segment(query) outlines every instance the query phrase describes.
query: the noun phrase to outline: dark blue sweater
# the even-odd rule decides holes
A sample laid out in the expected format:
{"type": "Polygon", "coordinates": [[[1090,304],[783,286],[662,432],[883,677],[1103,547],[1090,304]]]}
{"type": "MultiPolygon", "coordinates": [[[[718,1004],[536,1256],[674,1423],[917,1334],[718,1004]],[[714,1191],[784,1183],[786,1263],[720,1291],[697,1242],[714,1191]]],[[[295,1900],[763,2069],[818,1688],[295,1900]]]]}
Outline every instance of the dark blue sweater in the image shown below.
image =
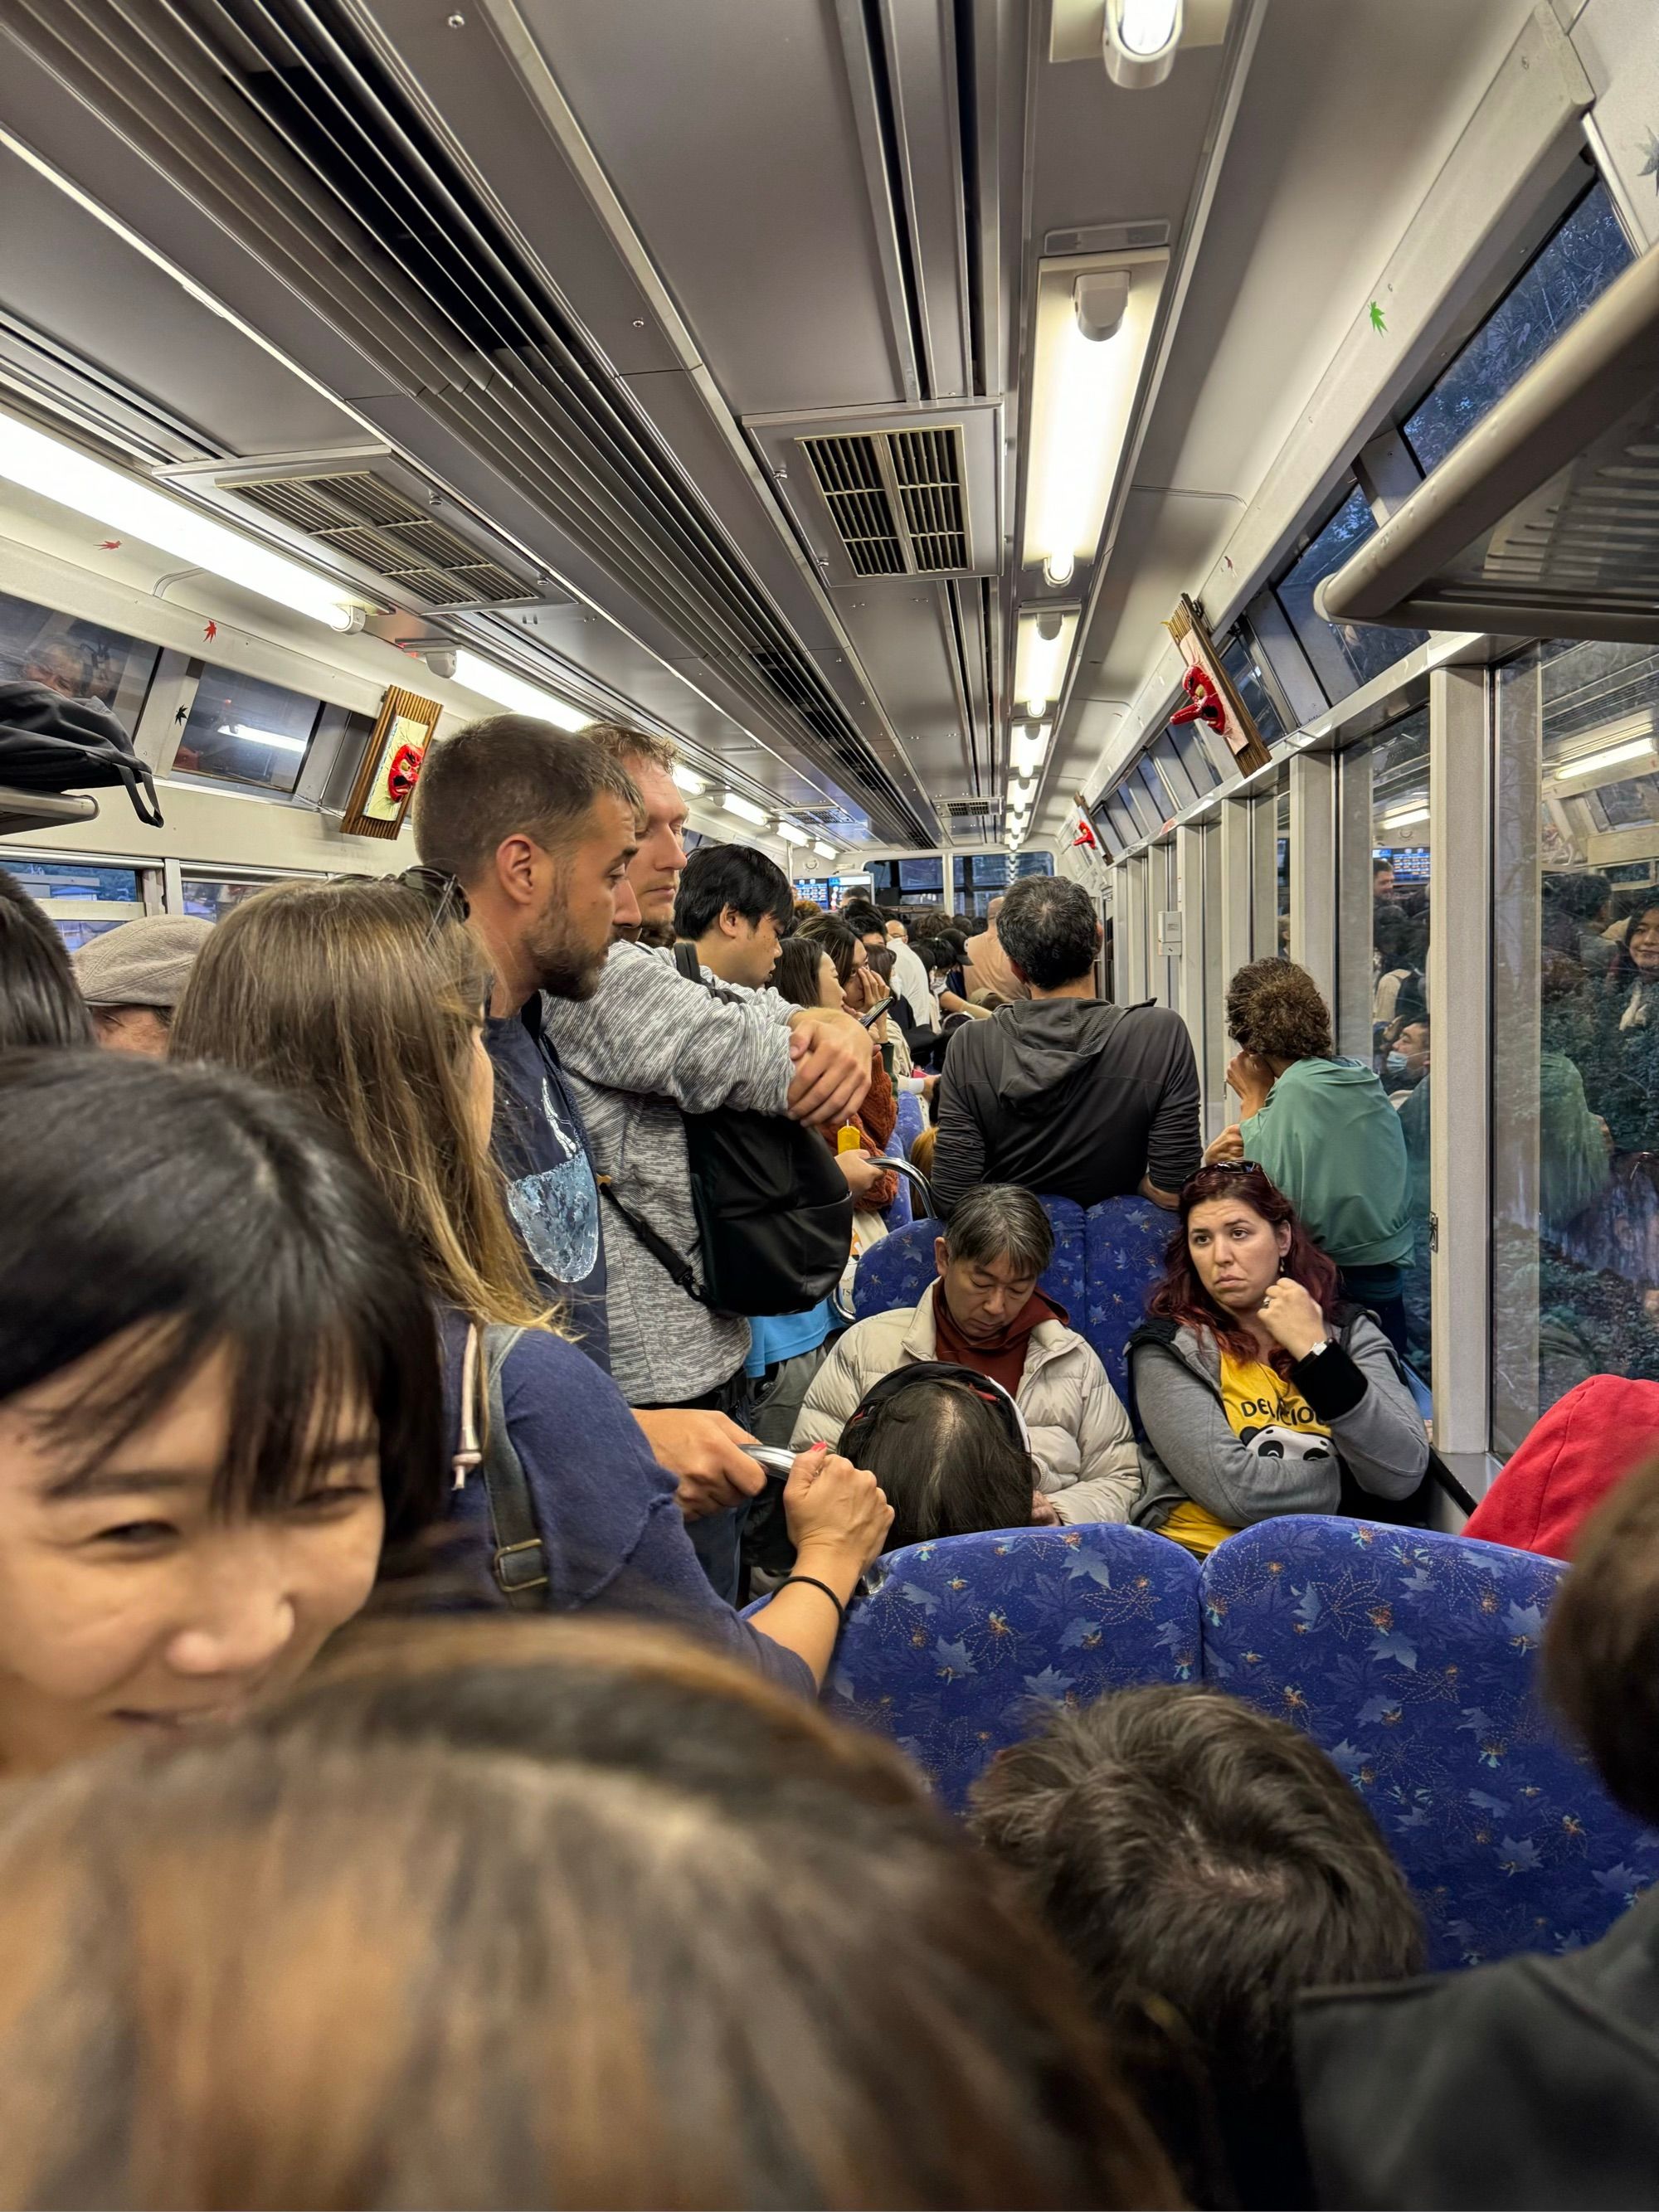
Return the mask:
{"type": "MultiPolygon", "coordinates": [[[[508,1431],[529,1483],[549,1565],[548,1607],[559,1612],[599,1606],[676,1626],[719,1644],[791,1691],[816,1695],[810,1671],[799,1657],[757,1632],[714,1592],[694,1552],[678,1504],[674,1479],[655,1459],[616,1384],[575,1346],[543,1331],[523,1334],[508,1354],[501,1380],[508,1431]]],[[[482,1474],[474,1474],[463,1491],[451,1492],[452,1517],[475,1534],[489,1591],[497,1591],[489,1569],[490,1525],[482,1474]]],[[[466,1328],[459,1316],[443,1316],[446,1408],[452,1449],[459,1443],[460,1380],[466,1328]]]]}

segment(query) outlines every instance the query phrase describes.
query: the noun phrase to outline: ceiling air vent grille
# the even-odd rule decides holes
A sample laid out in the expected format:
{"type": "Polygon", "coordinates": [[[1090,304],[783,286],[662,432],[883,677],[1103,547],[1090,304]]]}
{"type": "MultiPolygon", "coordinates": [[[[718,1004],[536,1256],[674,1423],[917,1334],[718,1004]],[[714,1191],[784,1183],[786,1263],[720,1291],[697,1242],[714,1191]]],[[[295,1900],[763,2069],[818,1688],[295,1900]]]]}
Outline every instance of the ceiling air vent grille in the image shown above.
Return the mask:
{"type": "Polygon", "coordinates": [[[375,572],[394,587],[429,606],[493,605],[525,598],[526,585],[382,479],[365,470],[297,477],[241,479],[221,474],[217,482],[236,497],[313,539],[319,546],[375,572]]]}
{"type": "Polygon", "coordinates": [[[832,519],[855,574],[860,576],[905,574],[906,562],[881,465],[877,437],[858,434],[802,440],[832,519]]]}
{"type": "Polygon", "coordinates": [[[958,425],[802,437],[804,449],[855,576],[957,574],[970,567],[963,483],[962,434],[958,425]]]}
{"type": "Polygon", "coordinates": [[[968,559],[959,431],[948,428],[895,431],[887,439],[905,527],[912,544],[914,570],[919,574],[956,573],[968,568],[968,559]]]}

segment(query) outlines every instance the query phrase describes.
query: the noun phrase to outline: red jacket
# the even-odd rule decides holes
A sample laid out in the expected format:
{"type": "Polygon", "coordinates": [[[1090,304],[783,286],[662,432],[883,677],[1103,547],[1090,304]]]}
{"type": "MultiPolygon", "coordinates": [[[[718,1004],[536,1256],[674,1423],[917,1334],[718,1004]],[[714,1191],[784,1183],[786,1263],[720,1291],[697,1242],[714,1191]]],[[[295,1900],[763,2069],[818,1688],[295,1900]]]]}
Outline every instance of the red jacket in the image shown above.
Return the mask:
{"type": "Polygon", "coordinates": [[[1595,1375],[1577,1386],[1541,1417],[1502,1472],[1462,1532],[1467,1536],[1564,1559],[1569,1558],[1581,1524],[1616,1485],[1659,1447],[1659,1383],[1595,1375]]]}

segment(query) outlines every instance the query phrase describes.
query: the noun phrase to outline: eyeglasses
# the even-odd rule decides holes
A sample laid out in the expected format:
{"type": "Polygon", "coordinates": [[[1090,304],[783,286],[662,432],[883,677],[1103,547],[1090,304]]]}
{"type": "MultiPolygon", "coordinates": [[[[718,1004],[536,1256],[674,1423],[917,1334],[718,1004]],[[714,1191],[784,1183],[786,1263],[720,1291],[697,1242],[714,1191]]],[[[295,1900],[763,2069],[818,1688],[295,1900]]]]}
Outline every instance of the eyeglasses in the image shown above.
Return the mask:
{"type": "Polygon", "coordinates": [[[396,879],[418,894],[430,908],[432,915],[428,942],[434,940],[447,921],[453,919],[464,923],[470,918],[470,903],[458,879],[446,872],[427,866],[415,866],[402,872],[396,879]]]}

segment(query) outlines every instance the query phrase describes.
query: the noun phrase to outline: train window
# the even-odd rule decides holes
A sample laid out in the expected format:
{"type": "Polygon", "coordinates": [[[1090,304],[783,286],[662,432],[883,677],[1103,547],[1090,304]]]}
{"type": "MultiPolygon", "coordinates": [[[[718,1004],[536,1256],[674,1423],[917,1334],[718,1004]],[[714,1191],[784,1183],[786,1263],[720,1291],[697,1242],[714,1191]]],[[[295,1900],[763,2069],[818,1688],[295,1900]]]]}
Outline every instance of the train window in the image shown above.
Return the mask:
{"type": "Polygon", "coordinates": [[[1250,642],[1240,634],[1220,647],[1222,664],[1256,725],[1264,743],[1270,745],[1286,734],[1285,726],[1266,688],[1262,670],[1250,642]]]}
{"type": "Polygon", "coordinates": [[[136,868],[106,866],[98,862],[45,860],[22,852],[7,858],[7,868],[29,896],[40,904],[72,952],[95,937],[145,912],[139,873],[136,868]]]}
{"type": "Polygon", "coordinates": [[[298,781],[322,711],[320,702],[226,668],[209,666],[203,671],[171,771],[173,775],[201,778],[284,794],[291,793],[298,781]]]}
{"type": "Polygon", "coordinates": [[[216,922],[243,900],[264,887],[269,878],[256,879],[199,876],[185,873],[181,878],[185,914],[216,922]]]}
{"type": "Polygon", "coordinates": [[[93,623],[83,621],[0,592],[0,679],[40,683],[66,697],[98,700],[113,709],[130,733],[136,729],[138,715],[160,658],[160,648],[93,623]]]}
{"type": "Polygon", "coordinates": [[[1275,949],[1281,957],[1288,957],[1290,950],[1291,899],[1291,847],[1288,763],[1281,761],[1278,768],[1273,793],[1262,802],[1273,806],[1276,836],[1276,929],[1275,949]]]}
{"type": "Polygon", "coordinates": [[[1425,473],[1436,467],[1543,353],[1631,262],[1632,253],[1605,187],[1598,180],[1577,203],[1480,329],[1471,337],[1402,426],[1407,441],[1425,473]]]}
{"type": "Polygon", "coordinates": [[[1425,639],[1428,633],[1350,623],[1328,624],[1314,611],[1314,593],[1320,581],[1342,566],[1376,526],[1364,495],[1349,477],[1350,489],[1329,520],[1279,579],[1276,586],[1278,599],[1328,700],[1334,703],[1380,674],[1425,639]]]}
{"type": "Polygon", "coordinates": [[[1015,855],[1012,863],[1014,880],[1024,880],[1030,878],[1052,876],[1055,871],[1054,857],[1046,850],[1015,855]]]}
{"type": "Polygon", "coordinates": [[[1561,642],[1530,647],[1498,672],[1492,970],[1493,1449],[1512,1450],[1540,1413],[1589,1373],[1612,1372],[1659,1382],[1659,656],[1651,647],[1561,642]]]}

